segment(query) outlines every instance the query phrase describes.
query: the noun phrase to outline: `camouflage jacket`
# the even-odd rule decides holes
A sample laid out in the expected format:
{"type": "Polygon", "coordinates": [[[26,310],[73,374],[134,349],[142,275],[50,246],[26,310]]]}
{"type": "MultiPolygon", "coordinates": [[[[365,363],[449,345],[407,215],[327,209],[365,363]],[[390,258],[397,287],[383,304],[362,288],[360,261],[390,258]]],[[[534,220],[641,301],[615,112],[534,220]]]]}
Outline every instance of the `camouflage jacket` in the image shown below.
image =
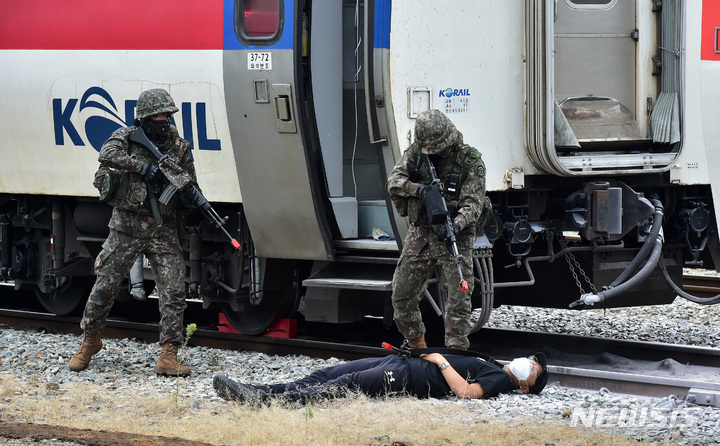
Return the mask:
{"type": "MultiPolygon", "coordinates": [[[[486,187],[485,167],[480,154],[475,148],[462,143],[456,145],[451,154],[446,158],[429,157],[436,168],[437,175],[444,184],[444,195],[449,212],[461,230],[467,227],[480,227],[486,217],[483,213],[486,187]]],[[[408,217],[412,225],[427,225],[427,218],[422,201],[417,197],[420,184],[431,184],[432,178],[428,166],[423,160],[419,147],[414,142],[403,154],[388,178],[387,188],[399,214],[408,217]]]]}
{"type": "MultiPolygon", "coordinates": [[[[117,129],[103,145],[99,155],[99,160],[102,165],[116,170],[126,176],[127,184],[123,196],[110,203],[114,208],[109,227],[136,237],[149,237],[155,235],[160,228],[174,231],[177,219],[178,207],[178,192],[165,206],[157,201],[168,183],[161,182],[148,186],[140,172],[145,162],[158,164],[157,160],[148,149],[128,140],[136,130],[135,126],[117,129]],[[155,197],[161,221],[156,220],[152,212],[150,190],[155,197]]],[[[194,162],[189,142],[180,137],[176,128],[171,126],[169,141],[157,148],[163,153],[167,155],[191,177],[193,183],[197,184],[194,162]]]]}

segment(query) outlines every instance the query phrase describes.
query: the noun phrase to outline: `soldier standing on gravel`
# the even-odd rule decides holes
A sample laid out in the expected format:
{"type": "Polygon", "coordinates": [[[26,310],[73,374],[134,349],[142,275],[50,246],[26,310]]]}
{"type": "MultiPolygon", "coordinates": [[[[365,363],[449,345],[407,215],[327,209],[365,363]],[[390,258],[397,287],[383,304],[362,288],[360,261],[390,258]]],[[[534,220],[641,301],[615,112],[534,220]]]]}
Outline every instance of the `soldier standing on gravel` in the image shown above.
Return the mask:
{"type": "Polygon", "coordinates": [[[110,233],[95,261],[94,268],[97,278],[86,305],[81,323],[84,335],[81,345],[70,361],[70,370],[75,371],[85,370],[92,357],[103,348],[100,334],[105,326],[107,316],[124,279],[140,253],[148,259],[154,275],[159,296],[161,355],[154,370],[157,374],[189,376],[191,370],[177,361],[178,346],[184,341],[183,314],[186,307],[185,267],[176,227],[180,205],[184,205],[183,192],[175,193],[166,205],[157,200],[164,187],[163,173],[171,167],[173,172],[185,176],[186,184],[197,184],[190,143],[179,136],[176,128],[171,123],[172,114],[178,111],[171,96],[163,89],[151,89],[141,93],[138,99],[135,126],[120,128],[104,143],[99,155],[101,167],[96,174],[94,185],[100,190],[100,199],[114,207],[109,225],[110,233]],[[141,127],[148,137],[166,157],[159,161],[148,149],[129,140],[130,136],[141,127]]]}
{"type": "Polygon", "coordinates": [[[448,287],[448,300],[445,310],[445,347],[467,349],[469,345],[468,336],[471,329],[471,297],[473,290],[473,270],[472,251],[477,232],[484,219],[483,206],[485,202],[485,167],[480,154],[476,149],[463,143],[463,135],[440,110],[429,110],[419,114],[415,124],[415,142],[406,150],[388,178],[387,188],[399,214],[408,217],[410,225],[401,255],[392,280],[392,300],[395,322],[400,332],[408,341],[411,349],[426,348],[425,328],[419,308],[428,277],[435,266],[439,264],[448,287]],[[449,236],[444,226],[434,227],[429,224],[424,200],[431,187],[432,176],[426,159],[432,163],[444,187],[442,192],[452,219],[452,230],[456,235],[458,251],[462,258],[463,277],[467,278],[469,290],[462,292],[457,285],[460,280],[455,260],[449,253],[446,242],[449,236]]]}

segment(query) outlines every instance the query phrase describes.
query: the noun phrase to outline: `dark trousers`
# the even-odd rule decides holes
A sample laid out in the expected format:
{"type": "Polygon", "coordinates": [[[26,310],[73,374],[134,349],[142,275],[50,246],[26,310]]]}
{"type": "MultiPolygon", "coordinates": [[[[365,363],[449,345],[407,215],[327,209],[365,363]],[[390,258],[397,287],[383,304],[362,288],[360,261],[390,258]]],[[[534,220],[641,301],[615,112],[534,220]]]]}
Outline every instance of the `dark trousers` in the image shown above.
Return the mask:
{"type": "Polygon", "coordinates": [[[290,383],[283,383],[260,387],[274,394],[280,394],[292,400],[299,401],[310,401],[341,396],[348,390],[358,390],[370,396],[374,396],[403,391],[409,380],[407,364],[402,357],[393,355],[382,358],[366,358],[345,363],[316,371],[304,378],[290,383]]]}

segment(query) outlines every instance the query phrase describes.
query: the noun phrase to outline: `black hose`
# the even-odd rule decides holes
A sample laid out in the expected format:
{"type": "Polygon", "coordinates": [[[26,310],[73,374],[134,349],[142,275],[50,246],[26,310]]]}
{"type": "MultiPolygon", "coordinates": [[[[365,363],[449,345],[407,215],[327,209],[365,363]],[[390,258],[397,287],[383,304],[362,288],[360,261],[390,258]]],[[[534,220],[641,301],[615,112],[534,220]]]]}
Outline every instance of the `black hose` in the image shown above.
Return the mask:
{"type": "Polygon", "coordinates": [[[480,286],[480,292],[482,301],[480,318],[475,322],[471,328],[471,333],[475,332],[484,326],[488,322],[494,303],[494,299],[492,271],[492,263],[490,257],[482,256],[478,259],[477,257],[473,259],[475,269],[479,276],[474,278],[476,286],[480,286]]]}
{"type": "Polygon", "coordinates": [[[659,266],[668,285],[680,296],[692,302],[704,305],[711,305],[715,304],[720,303],[720,294],[716,295],[712,297],[703,298],[691,295],[684,291],[676,285],[668,273],[663,260],[661,259],[659,263],[659,266]]]}
{"type": "Polygon", "coordinates": [[[655,207],[655,212],[653,216],[653,221],[651,230],[645,242],[635,257],[625,269],[608,287],[609,290],[625,282],[629,277],[633,275],[640,265],[647,257],[654,244],[654,242],[657,238],[662,227],[663,217],[663,207],[661,201],[654,199],[649,200],[655,207]]]}
{"type": "Polygon", "coordinates": [[[580,305],[592,305],[615,297],[633,288],[643,282],[651,273],[657,265],[662,253],[662,237],[657,237],[655,241],[653,249],[647,262],[637,274],[627,281],[616,287],[605,290],[595,295],[589,294],[584,295],[578,300],[570,304],[570,308],[580,305]]]}
{"type": "Polygon", "coordinates": [[[606,291],[601,292],[600,295],[604,295],[604,300],[614,297],[634,287],[644,281],[652,272],[656,266],[662,253],[662,240],[658,237],[655,242],[653,249],[648,260],[641,270],[631,278],[622,284],[606,291]]]}

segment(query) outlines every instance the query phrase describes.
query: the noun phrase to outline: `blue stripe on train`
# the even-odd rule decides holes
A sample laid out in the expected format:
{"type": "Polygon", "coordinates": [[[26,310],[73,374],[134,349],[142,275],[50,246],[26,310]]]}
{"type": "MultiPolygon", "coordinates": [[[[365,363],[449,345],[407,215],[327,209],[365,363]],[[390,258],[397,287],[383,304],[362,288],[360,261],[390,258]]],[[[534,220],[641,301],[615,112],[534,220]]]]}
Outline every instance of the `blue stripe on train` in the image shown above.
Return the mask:
{"type": "Polygon", "coordinates": [[[390,25],[392,0],[376,0],[375,4],[374,47],[377,48],[389,49],[390,43],[390,25]]]}

